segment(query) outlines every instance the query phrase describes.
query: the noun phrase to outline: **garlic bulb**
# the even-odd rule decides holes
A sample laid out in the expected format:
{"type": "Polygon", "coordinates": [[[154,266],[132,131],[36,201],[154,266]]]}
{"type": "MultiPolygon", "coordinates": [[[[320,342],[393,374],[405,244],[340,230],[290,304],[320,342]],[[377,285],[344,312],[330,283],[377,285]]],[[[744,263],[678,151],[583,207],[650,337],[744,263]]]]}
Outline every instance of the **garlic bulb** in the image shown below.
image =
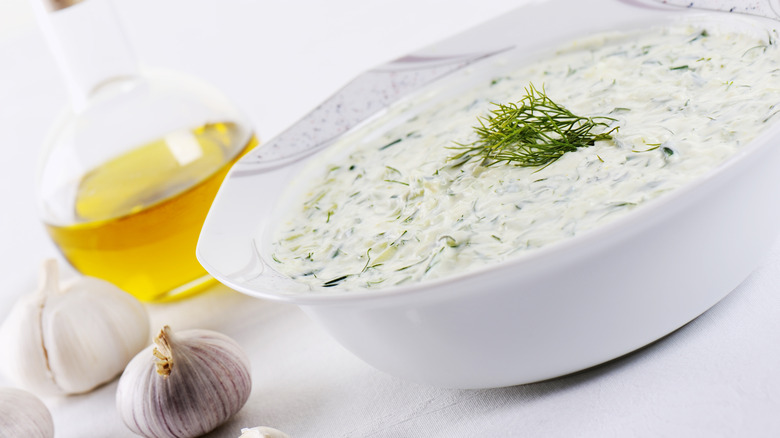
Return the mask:
{"type": "Polygon", "coordinates": [[[0,388],[0,436],[10,438],[52,438],[54,434],[54,428],[52,416],[43,402],[31,393],[16,388],[0,388]]]}
{"type": "Polygon", "coordinates": [[[259,427],[249,428],[245,428],[241,430],[242,434],[239,438],[291,438],[283,432],[273,428],[264,426],[259,427]]]}
{"type": "Polygon", "coordinates": [[[56,260],[50,259],[44,261],[39,290],[18,300],[0,329],[0,348],[3,352],[3,359],[0,363],[4,374],[20,386],[38,394],[72,394],[86,392],[113,379],[120,374],[129,360],[148,343],[149,331],[148,316],[144,307],[138,300],[108,282],[92,277],[79,277],[60,286],[56,260]]]}
{"type": "Polygon", "coordinates": [[[246,402],[252,389],[248,357],[234,340],[222,334],[207,330],[187,330],[175,335],[166,325],[154,340],[154,344],[137,355],[129,364],[120,378],[116,396],[117,410],[125,423],[134,433],[150,438],[186,438],[199,436],[213,430],[237,412],[246,402]]]}

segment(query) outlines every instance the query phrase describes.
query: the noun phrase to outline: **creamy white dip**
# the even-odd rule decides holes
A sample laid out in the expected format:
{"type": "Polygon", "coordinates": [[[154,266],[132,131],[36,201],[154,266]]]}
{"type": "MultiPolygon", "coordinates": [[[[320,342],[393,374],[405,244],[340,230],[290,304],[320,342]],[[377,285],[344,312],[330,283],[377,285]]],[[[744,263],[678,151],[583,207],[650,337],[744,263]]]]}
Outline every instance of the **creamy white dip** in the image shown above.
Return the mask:
{"type": "Polygon", "coordinates": [[[302,175],[310,175],[304,195],[277,225],[271,250],[275,270],[314,287],[375,288],[420,281],[470,271],[590,230],[624,215],[630,211],[711,171],[772,123],[780,107],[780,56],[772,35],[763,41],[753,36],[685,26],[673,26],[636,34],[593,38],[534,63],[478,83],[470,91],[444,99],[437,98],[438,89],[418,96],[350,135],[331,148],[328,165],[317,159],[302,175]],[[578,116],[611,116],[619,127],[611,139],[567,154],[544,169],[519,167],[503,164],[484,168],[477,160],[453,167],[454,142],[466,143],[475,140],[473,127],[498,103],[518,102],[531,82],[578,116]],[[416,113],[402,123],[388,123],[411,111],[416,113]]]}

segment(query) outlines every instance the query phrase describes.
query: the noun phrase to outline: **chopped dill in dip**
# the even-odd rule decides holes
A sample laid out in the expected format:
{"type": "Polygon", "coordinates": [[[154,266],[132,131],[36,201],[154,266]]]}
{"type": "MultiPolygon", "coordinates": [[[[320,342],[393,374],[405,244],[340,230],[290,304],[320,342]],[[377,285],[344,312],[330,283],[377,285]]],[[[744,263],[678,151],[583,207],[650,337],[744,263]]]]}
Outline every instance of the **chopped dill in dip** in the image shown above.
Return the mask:
{"type": "Polygon", "coordinates": [[[780,55],[772,35],[763,40],[751,35],[678,25],[627,35],[611,34],[589,39],[552,56],[476,84],[470,91],[440,99],[432,106],[428,100],[434,91],[414,97],[339,141],[328,152],[329,166],[313,162],[302,175],[316,175],[307,180],[303,198],[284,214],[275,231],[271,249],[274,269],[313,288],[337,286],[344,289],[376,288],[422,281],[474,270],[576,235],[625,215],[636,207],[699,178],[723,162],[772,123],[780,108],[780,55]],[[529,83],[574,114],[605,121],[598,132],[610,132],[587,146],[566,152],[545,166],[531,167],[473,159],[451,159],[479,138],[473,128],[499,104],[515,103],[527,95],[529,83]],[[403,124],[389,124],[391,118],[411,113],[403,124]]]}

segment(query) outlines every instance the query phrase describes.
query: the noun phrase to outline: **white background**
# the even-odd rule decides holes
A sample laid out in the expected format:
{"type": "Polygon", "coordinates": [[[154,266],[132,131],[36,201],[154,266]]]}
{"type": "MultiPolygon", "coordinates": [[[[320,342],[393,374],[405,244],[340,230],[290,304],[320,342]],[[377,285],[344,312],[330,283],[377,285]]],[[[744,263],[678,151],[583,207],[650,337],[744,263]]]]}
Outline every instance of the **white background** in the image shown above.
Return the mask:
{"type": "MultiPolygon", "coordinates": [[[[585,372],[537,384],[490,390],[446,390],[408,383],[369,368],[333,341],[294,307],[252,299],[222,287],[175,305],[149,305],[155,330],[165,323],[179,329],[198,327],[218,330],[235,338],[252,357],[254,385],[251,399],[238,415],[208,436],[237,438],[241,428],[268,424],[297,437],[440,437],[585,436],[602,437],[648,436],[780,436],[780,249],[777,243],[760,268],[721,303],[677,332],[640,351],[585,372]]],[[[115,4],[139,60],[144,65],[176,69],[199,76],[221,88],[250,115],[261,139],[272,138],[359,72],[501,14],[522,3],[508,0],[457,2],[438,0],[334,0],[327,2],[265,2],[245,0],[115,0],[115,4]]],[[[32,11],[22,0],[1,0],[0,5],[0,248],[0,319],[6,315],[16,297],[33,289],[38,264],[46,256],[58,256],[37,219],[33,198],[35,162],[46,131],[68,99],[55,65],[33,21],[32,11]]],[[[87,395],[44,399],[54,415],[57,437],[131,437],[113,408],[115,381],[87,395]]]]}
{"type": "Polygon", "coordinates": [[[35,26],[34,17],[31,7],[27,0],[3,0],[0,4],[0,42],[10,39],[18,35],[26,33],[32,30],[35,26]]]}

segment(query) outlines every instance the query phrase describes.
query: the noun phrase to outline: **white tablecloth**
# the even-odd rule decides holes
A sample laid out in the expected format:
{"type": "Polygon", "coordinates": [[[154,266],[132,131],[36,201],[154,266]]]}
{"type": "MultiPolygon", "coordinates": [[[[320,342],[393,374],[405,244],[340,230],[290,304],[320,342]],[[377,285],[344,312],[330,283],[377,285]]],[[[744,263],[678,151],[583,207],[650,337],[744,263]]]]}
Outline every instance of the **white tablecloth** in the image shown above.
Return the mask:
{"type": "MultiPolygon", "coordinates": [[[[675,333],[633,354],[578,374],[536,384],[492,390],[447,390],[412,384],[372,369],[338,345],[295,307],[253,299],[220,286],[184,302],[149,305],[155,329],[166,323],[177,329],[196,327],[218,330],[235,338],[251,356],[254,384],[250,400],[236,416],[208,436],[237,438],[241,428],[268,424],[297,437],[500,437],[521,436],[568,437],[683,436],[780,437],[780,240],[759,269],[718,305],[675,333]]],[[[201,77],[220,87],[250,115],[262,140],[271,138],[361,71],[489,19],[520,4],[514,1],[450,2],[441,0],[290,2],[119,0],[115,1],[133,48],[143,64],[181,70],[201,77]]],[[[52,58],[36,29],[0,43],[0,206],[0,318],[5,316],[16,297],[32,289],[41,259],[58,255],[37,219],[33,197],[35,161],[46,132],[67,97],[52,58]]],[[[87,395],[43,399],[54,415],[57,437],[133,437],[120,421],[114,406],[115,381],[87,395]]]]}

